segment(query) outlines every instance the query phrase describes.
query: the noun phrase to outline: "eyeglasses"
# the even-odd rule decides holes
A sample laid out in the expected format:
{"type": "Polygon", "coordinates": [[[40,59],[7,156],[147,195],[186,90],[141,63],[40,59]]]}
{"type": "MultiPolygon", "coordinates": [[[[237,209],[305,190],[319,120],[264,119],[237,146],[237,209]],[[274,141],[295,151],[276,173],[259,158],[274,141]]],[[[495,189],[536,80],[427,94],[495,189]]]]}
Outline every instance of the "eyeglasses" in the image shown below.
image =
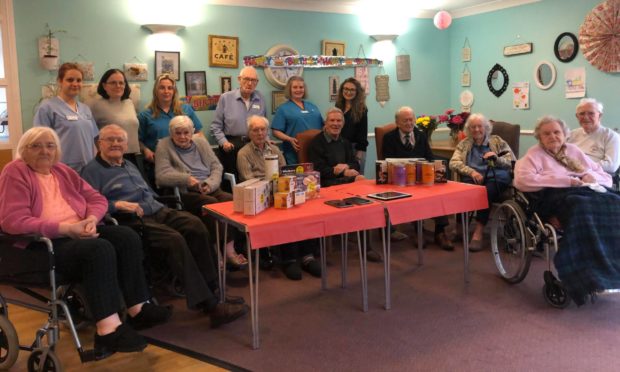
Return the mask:
{"type": "Polygon", "coordinates": [[[251,78],[245,77],[243,77],[241,78],[242,82],[246,83],[250,83],[255,84],[259,82],[259,81],[260,80],[251,78]]]}
{"type": "Polygon", "coordinates": [[[344,93],[345,92],[352,93],[357,92],[357,89],[355,88],[343,88],[344,93]]]}
{"type": "Polygon", "coordinates": [[[112,81],[110,82],[106,82],[106,84],[113,86],[125,86],[125,82],[123,81],[112,81]]]}
{"type": "Polygon", "coordinates": [[[111,144],[116,143],[114,142],[122,143],[126,142],[126,139],[122,137],[107,137],[105,138],[100,138],[100,140],[108,143],[111,144]]]}
{"type": "Polygon", "coordinates": [[[46,149],[52,151],[52,150],[56,150],[57,146],[55,143],[34,143],[27,145],[27,148],[34,150],[39,151],[45,148],[46,149]]]}

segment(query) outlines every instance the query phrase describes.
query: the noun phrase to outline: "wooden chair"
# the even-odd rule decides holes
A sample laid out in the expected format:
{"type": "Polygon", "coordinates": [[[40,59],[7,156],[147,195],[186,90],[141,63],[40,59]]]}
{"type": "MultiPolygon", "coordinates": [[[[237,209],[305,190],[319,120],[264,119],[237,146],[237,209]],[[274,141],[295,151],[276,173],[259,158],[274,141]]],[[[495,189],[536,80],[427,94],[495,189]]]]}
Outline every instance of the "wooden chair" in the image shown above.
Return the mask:
{"type": "Polygon", "coordinates": [[[295,138],[297,139],[300,147],[298,154],[298,163],[306,163],[310,162],[308,155],[308,147],[313,138],[317,136],[318,134],[322,132],[320,129],[311,129],[298,133],[295,138]]]}
{"type": "Polygon", "coordinates": [[[396,123],[390,123],[379,127],[375,127],[374,132],[375,130],[375,139],[377,156],[377,160],[384,160],[385,158],[383,154],[383,138],[386,133],[393,131],[396,127],[396,123]]]}
{"type": "Polygon", "coordinates": [[[506,122],[496,121],[491,120],[492,128],[491,134],[496,135],[500,137],[508,143],[514,154],[516,159],[520,158],[519,157],[520,129],[520,124],[511,124],[506,122]]]}

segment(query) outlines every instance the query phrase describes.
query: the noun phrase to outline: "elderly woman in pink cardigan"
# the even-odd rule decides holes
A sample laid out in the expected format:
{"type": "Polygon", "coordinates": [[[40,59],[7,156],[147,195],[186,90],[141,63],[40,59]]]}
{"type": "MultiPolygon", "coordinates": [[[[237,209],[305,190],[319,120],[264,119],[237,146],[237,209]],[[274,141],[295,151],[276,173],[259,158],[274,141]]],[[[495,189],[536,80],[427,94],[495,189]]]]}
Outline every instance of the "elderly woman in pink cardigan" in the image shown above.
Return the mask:
{"type": "MultiPolygon", "coordinates": [[[[143,255],[139,236],[127,227],[98,225],[108,208],[108,201],[84,181],[74,170],[59,162],[61,156],[60,141],[54,130],[46,127],[36,127],[26,131],[18,143],[17,159],[7,164],[0,175],[0,229],[7,234],[40,234],[53,240],[56,271],[68,280],[82,282],[86,290],[86,297],[96,322],[95,351],[97,358],[103,358],[115,352],[131,352],[143,350],[147,345],[146,340],[133,329],[144,329],[166,321],[171,315],[171,309],[146,302],[150,297],[142,265],[143,255]],[[121,309],[119,293],[123,295],[128,315],[127,323],[122,323],[118,313],[121,309]]],[[[38,243],[32,243],[24,248],[46,262],[48,252],[38,243]]]]}
{"type": "Polygon", "coordinates": [[[525,156],[516,163],[514,185],[520,190],[528,193],[530,204],[543,220],[548,220],[564,230],[559,243],[559,251],[553,258],[559,277],[572,299],[579,305],[583,304],[587,296],[603,290],[620,288],[620,228],[620,196],[611,190],[611,177],[576,146],[565,142],[569,127],[561,120],[551,116],[545,116],[538,121],[534,131],[535,138],[539,140],[539,144],[530,148],[525,156]]]}

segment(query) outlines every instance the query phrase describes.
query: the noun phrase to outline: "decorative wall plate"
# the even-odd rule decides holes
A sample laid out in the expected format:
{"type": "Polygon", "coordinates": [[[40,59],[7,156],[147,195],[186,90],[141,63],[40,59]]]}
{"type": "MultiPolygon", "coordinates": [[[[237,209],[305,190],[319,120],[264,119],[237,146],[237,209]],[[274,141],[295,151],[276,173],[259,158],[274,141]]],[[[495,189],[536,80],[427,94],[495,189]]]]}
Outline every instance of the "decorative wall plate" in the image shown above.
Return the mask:
{"type": "Polygon", "coordinates": [[[470,107],[472,106],[474,101],[474,97],[473,93],[469,90],[465,90],[461,92],[460,97],[460,102],[463,107],[470,107]]]}
{"type": "Polygon", "coordinates": [[[602,71],[607,72],[620,72],[620,1],[616,0],[607,0],[595,7],[586,17],[579,31],[579,41],[582,47],[582,52],[584,56],[593,66],[602,71]]]}
{"type": "Polygon", "coordinates": [[[509,82],[509,77],[505,69],[499,64],[495,64],[488,74],[487,80],[487,84],[490,91],[494,95],[499,98],[506,90],[508,86],[509,82]]]}

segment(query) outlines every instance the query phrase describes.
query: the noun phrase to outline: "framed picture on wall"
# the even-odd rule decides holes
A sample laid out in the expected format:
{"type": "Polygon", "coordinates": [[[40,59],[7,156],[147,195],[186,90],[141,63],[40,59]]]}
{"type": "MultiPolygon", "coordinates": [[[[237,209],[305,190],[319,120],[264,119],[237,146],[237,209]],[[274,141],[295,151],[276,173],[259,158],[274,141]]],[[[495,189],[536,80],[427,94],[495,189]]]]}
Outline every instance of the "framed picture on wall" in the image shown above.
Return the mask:
{"type": "Polygon", "coordinates": [[[162,74],[168,74],[172,77],[177,81],[180,80],[180,52],[160,51],[155,51],[155,78],[162,74]]]}
{"type": "Polygon", "coordinates": [[[346,45],[344,42],[340,41],[322,40],[322,55],[331,56],[345,56],[345,49],[346,45]]]}
{"type": "Polygon", "coordinates": [[[225,93],[232,90],[232,77],[228,76],[221,76],[220,78],[221,94],[225,93]]]}
{"type": "Polygon", "coordinates": [[[337,100],[339,87],[340,85],[340,81],[339,76],[335,75],[331,76],[329,76],[329,84],[328,82],[329,87],[328,91],[331,103],[337,100]]]}
{"type": "Polygon", "coordinates": [[[276,114],[275,113],[278,107],[282,104],[287,101],[284,91],[272,91],[272,114],[276,114]]]}
{"type": "Polygon", "coordinates": [[[184,71],[185,81],[186,95],[188,96],[207,95],[206,76],[205,71],[184,71]]]}
{"type": "Polygon", "coordinates": [[[238,58],[239,38],[237,37],[210,35],[208,37],[209,61],[209,67],[217,67],[238,68],[238,58]]]}

